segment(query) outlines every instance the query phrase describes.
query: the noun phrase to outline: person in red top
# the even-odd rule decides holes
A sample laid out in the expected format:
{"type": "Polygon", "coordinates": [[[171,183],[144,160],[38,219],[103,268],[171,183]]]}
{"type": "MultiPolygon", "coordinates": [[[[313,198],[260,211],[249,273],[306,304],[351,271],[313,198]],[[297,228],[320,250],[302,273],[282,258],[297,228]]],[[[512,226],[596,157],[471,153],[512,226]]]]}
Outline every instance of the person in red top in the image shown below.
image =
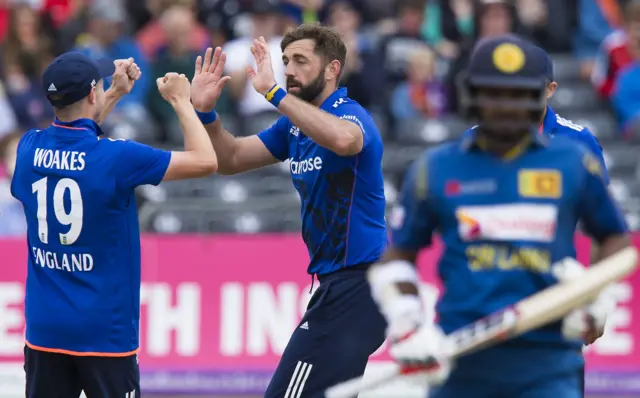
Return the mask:
{"type": "Polygon", "coordinates": [[[640,3],[636,1],[632,1],[625,7],[623,28],[615,31],[605,38],[601,45],[591,77],[592,83],[602,98],[609,99],[613,91],[618,74],[628,66],[638,59],[640,59],[640,3]]]}

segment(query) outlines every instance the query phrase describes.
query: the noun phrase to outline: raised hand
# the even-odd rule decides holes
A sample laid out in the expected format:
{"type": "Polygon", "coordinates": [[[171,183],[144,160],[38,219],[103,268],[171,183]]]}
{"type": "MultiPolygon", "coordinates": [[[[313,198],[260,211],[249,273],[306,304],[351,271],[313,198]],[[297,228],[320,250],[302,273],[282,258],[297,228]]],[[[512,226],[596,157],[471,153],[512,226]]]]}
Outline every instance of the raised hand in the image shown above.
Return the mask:
{"type": "Polygon", "coordinates": [[[219,46],[214,51],[211,47],[206,50],[204,58],[199,55],[196,60],[194,76],[191,83],[191,100],[195,109],[201,112],[209,112],[213,110],[220,96],[225,85],[232,77],[226,76],[222,76],[224,70],[226,59],[226,55],[219,46]]]}
{"type": "Polygon", "coordinates": [[[112,77],[112,87],[121,94],[128,94],[132,89],[135,83],[141,76],[142,72],[132,57],[127,59],[120,59],[113,61],[116,69],[112,77]]]}
{"type": "Polygon", "coordinates": [[[156,83],[159,91],[165,100],[174,105],[181,103],[189,103],[191,94],[189,81],[184,74],[179,74],[171,72],[162,77],[157,79],[156,83]]]}
{"type": "Polygon", "coordinates": [[[256,70],[249,66],[246,68],[255,90],[264,96],[276,83],[272,67],[272,63],[268,46],[266,40],[262,36],[258,39],[254,40],[254,44],[251,46],[251,50],[256,62],[256,70]]]}

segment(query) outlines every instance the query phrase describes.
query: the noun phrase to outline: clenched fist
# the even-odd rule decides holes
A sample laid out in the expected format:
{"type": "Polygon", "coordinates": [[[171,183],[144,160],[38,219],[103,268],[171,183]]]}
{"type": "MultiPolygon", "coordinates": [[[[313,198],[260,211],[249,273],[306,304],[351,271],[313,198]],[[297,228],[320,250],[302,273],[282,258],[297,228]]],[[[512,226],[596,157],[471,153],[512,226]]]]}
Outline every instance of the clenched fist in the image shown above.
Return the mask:
{"type": "Polygon", "coordinates": [[[140,79],[142,72],[132,57],[127,59],[120,59],[113,61],[116,69],[112,77],[112,86],[119,94],[128,94],[132,89],[136,81],[140,79]]]}
{"type": "Polygon", "coordinates": [[[191,90],[189,81],[184,74],[178,74],[173,72],[169,72],[163,78],[158,78],[156,82],[159,90],[164,99],[173,105],[179,103],[185,102],[190,103],[191,90]]]}

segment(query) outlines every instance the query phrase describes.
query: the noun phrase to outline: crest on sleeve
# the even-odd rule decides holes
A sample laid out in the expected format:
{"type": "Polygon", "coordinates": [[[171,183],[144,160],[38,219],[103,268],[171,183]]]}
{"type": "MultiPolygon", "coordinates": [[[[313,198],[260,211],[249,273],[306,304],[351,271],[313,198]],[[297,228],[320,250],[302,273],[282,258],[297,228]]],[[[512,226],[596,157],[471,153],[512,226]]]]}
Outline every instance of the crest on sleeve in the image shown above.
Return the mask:
{"type": "Polygon", "coordinates": [[[604,175],[603,168],[601,162],[590,153],[585,153],[583,159],[583,164],[585,168],[589,173],[602,179],[604,179],[604,175]]]}
{"type": "Polygon", "coordinates": [[[495,67],[500,71],[504,73],[509,73],[509,74],[518,72],[523,69],[526,60],[524,52],[518,45],[511,43],[503,43],[495,48],[493,55],[493,62],[495,67]]]}

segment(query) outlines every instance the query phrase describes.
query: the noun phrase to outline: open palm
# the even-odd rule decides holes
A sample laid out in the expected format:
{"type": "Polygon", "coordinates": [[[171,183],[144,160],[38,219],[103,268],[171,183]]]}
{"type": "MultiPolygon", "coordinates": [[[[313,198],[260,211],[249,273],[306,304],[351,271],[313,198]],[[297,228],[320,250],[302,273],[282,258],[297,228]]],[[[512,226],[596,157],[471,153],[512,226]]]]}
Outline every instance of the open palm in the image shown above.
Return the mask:
{"type": "Polygon", "coordinates": [[[248,74],[256,91],[261,94],[264,95],[271,89],[276,82],[274,75],[270,53],[268,45],[264,37],[261,36],[259,39],[255,39],[253,44],[251,47],[251,52],[255,59],[256,65],[255,69],[250,66],[247,67],[248,74]]]}
{"type": "Polygon", "coordinates": [[[204,57],[198,55],[195,65],[195,72],[191,84],[191,100],[195,109],[200,112],[210,112],[215,106],[219,98],[226,83],[230,80],[230,76],[222,76],[226,60],[226,55],[219,46],[214,51],[211,47],[206,50],[204,57]]]}

